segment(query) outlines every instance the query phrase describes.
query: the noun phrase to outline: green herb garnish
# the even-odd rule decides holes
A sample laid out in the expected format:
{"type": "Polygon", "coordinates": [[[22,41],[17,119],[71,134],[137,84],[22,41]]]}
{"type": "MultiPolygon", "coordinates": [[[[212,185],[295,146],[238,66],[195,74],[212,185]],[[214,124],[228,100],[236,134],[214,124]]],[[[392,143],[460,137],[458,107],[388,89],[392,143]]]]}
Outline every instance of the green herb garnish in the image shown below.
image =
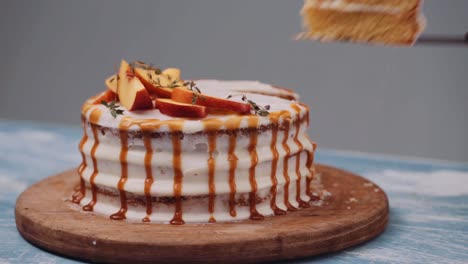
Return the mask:
{"type": "Polygon", "coordinates": [[[260,116],[265,116],[269,115],[269,113],[270,105],[261,106],[256,103],[253,101],[248,99],[245,94],[238,94],[234,95],[228,95],[226,99],[229,99],[235,96],[242,96],[242,101],[243,101],[251,105],[252,109],[254,112],[256,114],[260,116]]]}
{"type": "Polygon", "coordinates": [[[139,60],[132,62],[131,61],[130,66],[133,68],[141,68],[146,70],[150,70],[154,71],[156,75],[158,75],[162,73],[161,69],[153,66],[152,64],[148,64],[142,61],[137,61],[139,60]]]}
{"type": "Polygon", "coordinates": [[[116,101],[114,99],[113,101],[109,103],[103,100],[102,99],[101,104],[102,104],[107,107],[110,111],[111,115],[115,118],[118,116],[116,115],[123,115],[124,111],[124,110],[117,108],[121,105],[116,105],[116,101]]]}
{"type": "Polygon", "coordinates": [[[179,87],[179,83],[178,85],[179,80],[173,80],[171,84],[169,84],[168,88],[174,88],[179,87]]]}
{"type": "Polygon", "coordinates": [[[193,81],[189,81],[191,82],[185,82],[183,85],[187,87],[187,89],[193,92],[192,100],[191,102],[193,106],[197,101],[199,97],[201,100],[205,100],[205,97],[202,96],[202,94],[201,90],[197,87],[195,82],[193,81]]]}

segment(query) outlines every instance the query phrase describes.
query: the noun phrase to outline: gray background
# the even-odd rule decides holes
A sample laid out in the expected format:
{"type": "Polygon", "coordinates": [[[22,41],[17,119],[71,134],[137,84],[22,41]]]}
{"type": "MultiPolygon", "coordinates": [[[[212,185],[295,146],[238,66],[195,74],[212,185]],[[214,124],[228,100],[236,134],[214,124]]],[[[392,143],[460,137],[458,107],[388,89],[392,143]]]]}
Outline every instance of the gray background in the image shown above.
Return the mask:
{"type": "MultiPolygon", "coordinates": [[[[121,58],[144,60],[163,67],[174,66],[181,67],[184,78],[252,79],[292,88],[300,92],[303,101],[311,106],[311,135],[322,147],[371,152],[409,155],[463,161],[468,161],[468,106],[468,47],[424,47],[404,48],[378,47],[344,44],[325,44],[309,42],[297,42],[290,40],[301,28],[298,14],[303,1],[268,0],[126,1],[17,1],[0,1],[0,81],[0,118],[57,122],[78,125],[80,106],[86,98],[104,89],[104,79],[111,74],[121,58]]],[[[427,33],[457,34],[468,30],[468,0],[427,0],[424,7],[428,22],[427,33]]]]}

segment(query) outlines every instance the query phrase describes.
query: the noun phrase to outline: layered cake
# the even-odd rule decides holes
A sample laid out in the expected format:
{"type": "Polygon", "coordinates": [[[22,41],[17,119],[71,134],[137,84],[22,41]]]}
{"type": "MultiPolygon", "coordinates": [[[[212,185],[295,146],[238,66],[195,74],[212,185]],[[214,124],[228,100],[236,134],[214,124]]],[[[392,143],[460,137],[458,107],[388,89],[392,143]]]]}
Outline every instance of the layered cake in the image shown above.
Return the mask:
{"type": "Polygon", "coordinates": [[[82,107],[82,124],[84,134],[79,146],[83,161],[77,170],[81,181],[71,199],[83,210],[103,215],[112,219],[174,224],[234,221],[247,219],[260,220],[267,216],[282,215],[308,206],[314,197],[311,191],[311,182],[314,176],[313,162],[315,145],[307,136],[306,130],[309,125],[309,108],[298,101],[298,95],[290,90],[254,81],[230,81],[208,80],[185,81],[180,78],[180,69],[170,68],[163,71],[142,62],[129,63],[122,61],[119,72],[106,80],[107,90],[87,100],[82,107]]]}
{"type": "Polygon", "coordinates": [[[422,0],[305,0],[304,6],[301,12],[303,19],[303,24],[306,29],[304,33],[300,34],[300,38],[307,38],[325,41],[347,41],[373,43],[395,45],[412,45],[423,30],[425,25],[425,20],[421,12],[422,0]]]}

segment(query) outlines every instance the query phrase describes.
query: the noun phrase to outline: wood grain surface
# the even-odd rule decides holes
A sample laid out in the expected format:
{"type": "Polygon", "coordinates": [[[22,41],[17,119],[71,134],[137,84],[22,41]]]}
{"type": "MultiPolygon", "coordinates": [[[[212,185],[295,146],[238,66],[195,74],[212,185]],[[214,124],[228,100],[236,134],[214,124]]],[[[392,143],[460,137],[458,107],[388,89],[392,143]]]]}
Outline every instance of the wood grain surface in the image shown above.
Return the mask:
{"type": "Polygon", "coordinates": [[[234,223],[199,224],[187,224],[180,226],[150,223],[136,223],[112,220],[107,217],[79,211],[79,207],[69,201],[73,188],[79,181],[74,169],[48,178],[32,186],[20,195],[16,204],[16,224],[19,231],[25,239],[41,248],[64,255],[85,260],[114,263],[123,262],[149,263],[154,262],[206,262],[228,263],[239,262],[248,263],[299,258],[337,251],[370,240],[384,231],[387,223],[389,210],[387,197],[383,190],[361,177],[339,169],[323,165],[317,165],[317,170],[321,175],[323,185],[332,195],[319,207],[315,206],[282,216],[268,217],[261,221],[248,220],[234,223]]]}

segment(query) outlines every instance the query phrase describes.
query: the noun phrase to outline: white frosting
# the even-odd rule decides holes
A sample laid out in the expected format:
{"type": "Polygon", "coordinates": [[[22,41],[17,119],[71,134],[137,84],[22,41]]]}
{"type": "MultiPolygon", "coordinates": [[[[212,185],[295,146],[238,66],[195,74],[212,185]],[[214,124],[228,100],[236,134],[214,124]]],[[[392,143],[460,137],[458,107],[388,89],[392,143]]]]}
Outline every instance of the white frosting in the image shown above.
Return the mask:
{"type": "MultiPolygon", "coordinates": [[[[208,143],[206,135],[185,135],[182,145],[182,169],[184,176],[184,187],[181,195],[204,195],[208,193],[207,177],[208,172],[207,161],[209,157],[207,147],[208,143]]],[[[110,187],[116,187],[121,175],[120,154],[121,147],[119,138],[109,133],[104,135],[97,133],[100,142],[95,154],[98,164],[99,173],[95,180],[95,184],[110,187]]],[[[153,150],[152,169],[154,180],[152,195],[157,196],[173,196],[172,149],[172,142],[168,136],[152,139],[153,150]]],[[[140,195],[144,195],[144,181],[146,177],[144,165],[145,148],[142,139],[130,139],[131,146],[127,154],[128,170],[129,177],[125,185],[125,190],[140,195]]],[[[248,173],[251,163],[248,149],[249,139],[248,135],[238,135],[235,153],[238,158],[236,171],[237,175],[237,191],[242,193],[249,192],[251,187],[248,178],[248,173]]],[[[230,190],[227,179],[229,166],[227,154],[228,150],[228,136],[224,134],[217,137],[216,180],[222,180],[216,187],[216,194],[228,194],[230,190]],[[220,174],[227,176],[221,178],[220,174]]],[[[257,148],[258,162],[257,169],[261,172],[256,176],[267,177],[263,180],[270,185],[270,173],[263,173],[270,170],[271,162],[273,156],[270,146],[272,133],[263,133],[258,136],[257,148]]],[[[87,127],[89,137],[83,148],[88,165],[82,174],[87,182],[93,172],[92,160],[90,156],[91,149],[94,143],[91,128],[87,127]]],[[[286,153],[282,145],[283,133],[279,133],[276,146],[279,153],[279,162],[277,170],[280,182],[284,180],[282,175],[283,169],[282,159],[285,157],[286,153]]],[[[290,130],[287,142],[290,149],[290,155],[296,154],[299,149],[293,138],[296,132],[294,125],[290,130]]],[[[304,150],[312,151],[312,146],[306,137],[303,125],[298,138],[301,142],[304,150]]],[[[289,167],[290,170],[295,170],[295,166],[289,167]]],[[[302,158],[300,162],[305,162],[306,158],[302,158]]],[[[291,171],[291,175],[295,175],[295,171],[291,171]]]]}
{"type": "Polygon", "coordinates": [[[312,7],[323,9],[335,9],[346,12],[356,12],[360,11],[369,12],[373,12],[390,13],[395,14],[401,12],[400,8],[394,6],[386,5],[385,3],[372,5],[361,3],[351,3],[345,0],[306,0],[305,4],[304,9],[312,7]]]}
{"type": "MultiPolygon", "coordinates": [[[[203,120],[215,117],[225,121],[231,116],[211,116],[200,120],[185,120],[183,127],[184,137],[181,143],[182,196],[206,196],[182,201],[184,222],[207,222],[211,216],[208,211],[209,180],[208,175],[208,139],[206,134],[192,134],[204,130],[203,120]]],[[[248,93],[247,91],[279,94],[288,92],[262,83],[242,81],[238,82],[229,81],[201,80],[196,82],[204,94],[222,97],[237,91],[243,91],[248,98],[261,105],[271,105],[271,112],[286,110],[289,111],[293,120],[298,118],[291,101],[272,96],[248,93]]],[[[249,206],[236,206],[237,216],[233,218],[229,213],[228,201],[230,192],[229,175],[230,164],[228,158],[229,135],[219,134],[216,141],[216,150],[213,155],[215,160],[215,208],[213,216],[217,221],[230,221],[250,218],[249,206]]],[[[120,161],[121,147],[120,137],[110,132],[103,134],[98,130],[97,134],[99,142],[95,155],[98,169],[94,183],[99,187],[112,190],[117,193],[117,186],[122,174],[120,161]]],[[[152,175],[154,180],[151,190],[151,196],[164,197],[174,197],[173,145],[169,135],[150,139],[153,151],[151,163],[152,175]]],[[[306,134],[306,122],[302,122],[298,132],[295,125],[291,125],[286,142],[290,149],[290,156],[299,154],[288,159],[290,181],[289,188],[289,201],[292,206],[299,207],[296,198],[296,159],[300,158],[301,190],[301,198],[305,201],[311,200],[306,194],[306,177],[311,176],[306,164],[307,152],[313,152],[313,147],[306,134]],[[299,141],[303,146],[301,151],[294,138],[297,132],[299,141]]],[[[257,196],[267,198],[256,206],[260,214],[267,215],[273,214],[270,204],[271,175],[273,155],[271,148],[272,135],[271,130],[258,134],[256,151],[259,160],[255,170],[255,179],[258,187],[257,196]]],[[[125,191],[140,196],[144,195],[146,174],[144,161],[146,150],[143,138],[128,138],[129,148],[127,155],[128,169],[128,179],[123,187],[125,191]]],[[[235,172],[236,194],[237,199],[242,195],[248,202],[248,194],[252,189],[249,179],[249,169],[251,165],[251,157],[248,148],[250,139],[249,135],[239,133],[236,142],[235,154],[238,159],[235,172]]],[[[287,210],[283,195],[285,180],[283,170],[287,153],[283,145],[284,131],[279,129],[276,144],[279,156],[276,172],[278,182],[277,189],[276,204],[280,209],[287,210]]],[[[88,137],[83,147],[87,166],[82,172],[82,176],[88,187],[94,170],[91,151],[95,141],[91,127],[88,123],[85,127],[88,137]]],[[[121,206],[119,198],[106,196],[98,193],[97,202],[94,208],[95,212],[107,215],[117,212],[121,206]]],[[[153,203],[153,213],[150,217],[152,222],[168,222],[173,218],[175,209],[173,203],[168,205],[153,203]]],[[[101,109],[102,115],[97,123],[102,126],[118,129],[122,116],[112,117],[104,106],[94,105],[86,113],[87,120],[94,109],[101,109]]],[[[161,114],[157,109],[137,112],[125,111],[124,116],[130,116],[135,119],[150,119],[169,120],[174,118],[161,114]]],[[[130,205],[126,215],[127,219],[141,221],[146,215],[145,206],[134,206],[130,205]]],[[[88,188],[80,204],[85,205],[91,201],[91,193],[88,188]]],[[[260,117],[259,125],[267,125],[271,123],[269,117],[260,117]]],[[[298,116],[302,117],[308,113],[308,109],[303,106],[297,105],[300,109],[298,116]]],[[[240,128],[248,126],[247,115],[240,124],[240,128]]],[[[169,131],[167,126],[162,126],[156,131],[161,132],[169,131]]],[[[139,130],[140,126],[134,125],[130,130],[139,130]]],[[[240,97],[232,97],[233,100],[240,101],[240,97]]],[[[280,123],[284,121],[281,116],[280,123]]]]}
{"type": "MultiPolygon", "coordinates": [[[[228,100],[243,102],[240,95],[245,93],[246,97],[261,106],[269,105],[271,112],[286,110],[290,111],[294,119],[296,114],[294,110],[291,106],[292,101],[278,97],[279,96],[291,96],[298,99],[298,95],[292,92],[274,87],[270,85],[253,81],[229,81],[207,80],[199,80],[195,82],[202,92],[204,94],[218,97],[225,98],[229,95],[234,95],[238,94],[240,96],[234,96],[228,100]],[[276,96],[265,95],[259,93],[268,93],[276,95],[276,96]]],[[[104,105],[96,104],[89,109],[86,114],[87,120],[94,109],[98,109],[102,110],[102,115],[97,124],[105,127],[118,128],[122,118],[129,116],[135,119],[144,119],[175,120],[180,119],[162,114],[158,109],[139,111],[124,111],[124,115],[118,115],[115,119],[104,105]]],[[[217,115],[209,115],[202,119],[184,119],[184,127],[182,131],[186,133],[194,133],[205,130],[201,121],[211,118],[216,118],[222,121],[226,120],[231,116],[225,115],[221,116],[217,115]]],[[[267,117],[260,117],[260,125],[266,125],[270,123],[267,117]]],[[[168,126],[163,126],[157,131],[168,131],[168,126]]],[[[133,125],[129,130],[139,130],[139,126],[133,125]]],[[[240,128],[247,127],[247,123],[243,122],[240,128]]],[[[91,98],[87,103],[93,101],[91,98]]],[[[305,114],[304,110],[301,114],[305,114]]]]}

